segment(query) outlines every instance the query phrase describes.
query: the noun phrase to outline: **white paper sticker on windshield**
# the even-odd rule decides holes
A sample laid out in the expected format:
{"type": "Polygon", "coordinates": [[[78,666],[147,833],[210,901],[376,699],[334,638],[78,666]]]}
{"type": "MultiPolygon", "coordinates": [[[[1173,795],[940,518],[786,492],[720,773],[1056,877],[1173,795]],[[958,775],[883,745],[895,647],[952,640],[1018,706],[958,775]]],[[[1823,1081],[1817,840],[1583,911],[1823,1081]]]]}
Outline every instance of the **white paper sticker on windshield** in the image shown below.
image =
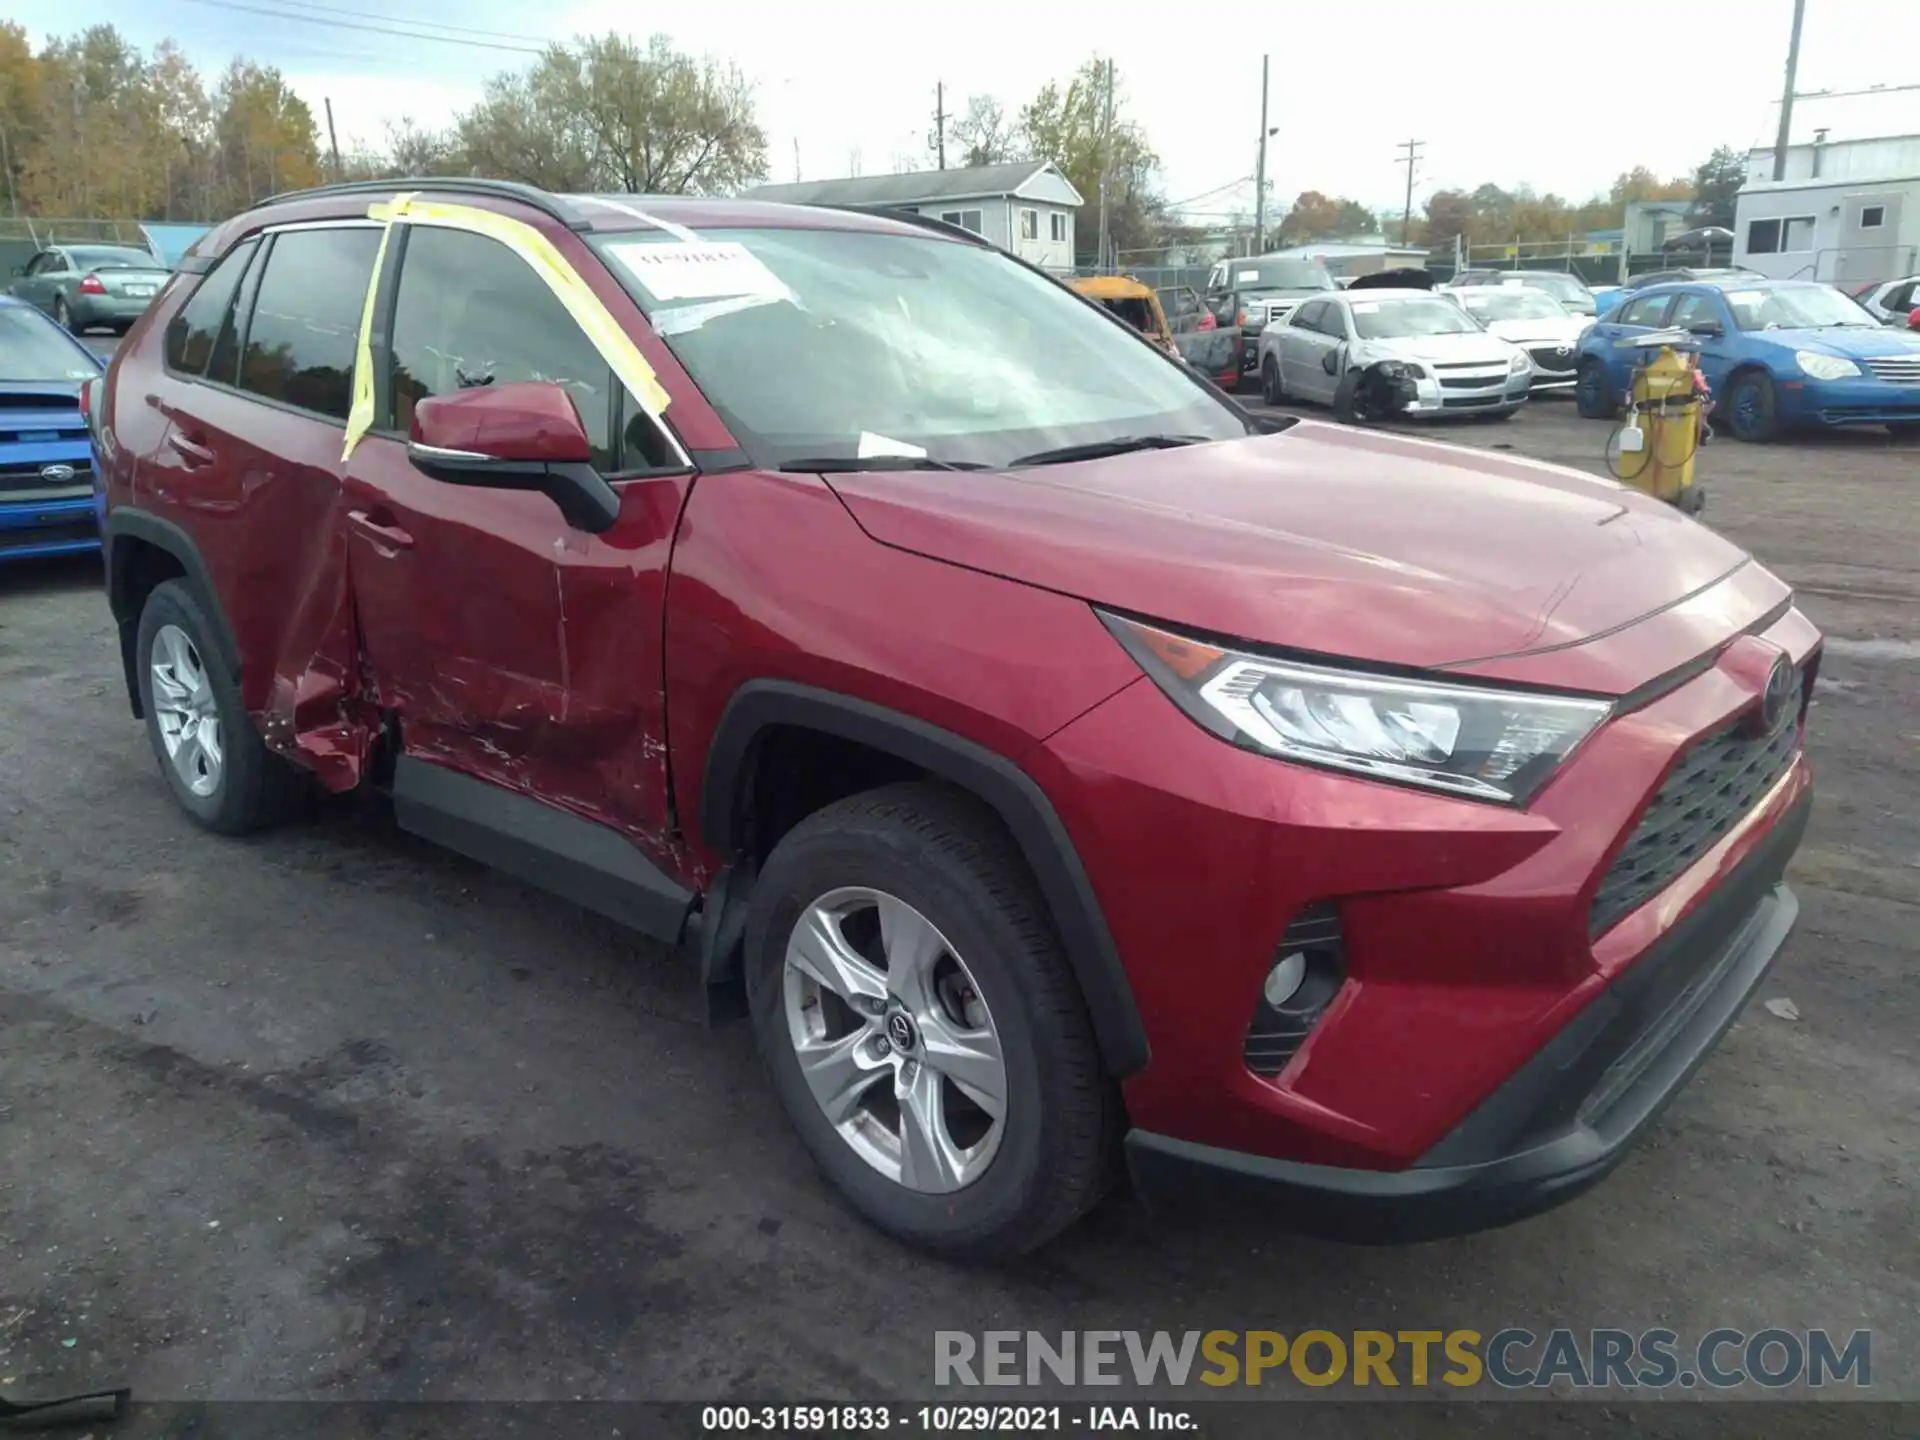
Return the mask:
{"type": "Polygon", "coordinates": [[[704,242],[694,243],[614,243],[606,248],[656,300],[713,299],[743,296],[787,298],[787,287],[755,256],[739,242],[704,242]]]}
{"type": "Polygon", "coordinates": [[[1352,303],[1350,309],[1357,314],[1369,314],[1376,313],[1381,307],[1380,302],[1361,301],[1352,303]]]}
{"type": "Polygon", "coordinates": [[[1259,275],[1258,270],[1239,270],[1236,275],[1236,283],[1257,283],[1259,275]]]}
{"type": "Polygon", "coordinates": [[[1729,304],[1737,305],[1746,304],[1761,304],[1765,298],[1764,292],[1751,291],[1729,292],[1725,297],[1729,304]]]}
{"type": "Polygon", "coordinates": [[[859,437],[857,455],[861,458],[870,458],[883,456],[913,458],[924,458],[928,452],[922,447],[873,433],[863,431],[859,437]]]}

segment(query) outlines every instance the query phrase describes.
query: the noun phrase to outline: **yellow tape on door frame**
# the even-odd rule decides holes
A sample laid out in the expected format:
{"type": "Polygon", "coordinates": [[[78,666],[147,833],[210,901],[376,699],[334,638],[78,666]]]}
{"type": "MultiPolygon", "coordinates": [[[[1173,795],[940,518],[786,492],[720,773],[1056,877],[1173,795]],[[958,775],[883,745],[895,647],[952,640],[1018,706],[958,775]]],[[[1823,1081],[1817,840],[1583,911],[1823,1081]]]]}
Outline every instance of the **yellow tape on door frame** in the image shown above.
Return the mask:
{"type": "Polygon", "coordinates": [[[659,417],[667,408],[670,399],[633,341],[575,269],[540,231],[523,221],[476,207],[419,200],[417,193],[407,193],[369,207],[369,218],[385,222],[377,259],[364,302],[356,357],[352,403],[345,434],[344,461],[373,422],[375,407],[370,339],[377,290],[394,224],[432,224],[483,235],[505,245],[527,263],[567,309],[614,372],[652,416],[659,417]]]}

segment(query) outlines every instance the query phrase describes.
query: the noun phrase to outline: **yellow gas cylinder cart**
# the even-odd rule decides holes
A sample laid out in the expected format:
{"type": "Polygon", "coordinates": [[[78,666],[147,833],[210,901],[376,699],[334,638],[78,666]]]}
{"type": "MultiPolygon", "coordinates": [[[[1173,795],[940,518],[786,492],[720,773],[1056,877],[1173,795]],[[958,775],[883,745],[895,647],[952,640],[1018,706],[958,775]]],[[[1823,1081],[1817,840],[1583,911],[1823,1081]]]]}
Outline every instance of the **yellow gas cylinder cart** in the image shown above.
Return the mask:
{"type": "Polygon", "coordinates": [[[1712,437],[1707,412],[1710,395],[1698,362],[1699,341],[1687,330],[1675,328],[1618,339],[1615,345],[1643,352],[1633,371],[1625,421],[1611,436],[1608,447],[1609,469],[1621,482],[1674,505],[1687,514],[1699,514],[1705,507],[1705,492],[1695,475],[1697,450],[1712,437]]]}

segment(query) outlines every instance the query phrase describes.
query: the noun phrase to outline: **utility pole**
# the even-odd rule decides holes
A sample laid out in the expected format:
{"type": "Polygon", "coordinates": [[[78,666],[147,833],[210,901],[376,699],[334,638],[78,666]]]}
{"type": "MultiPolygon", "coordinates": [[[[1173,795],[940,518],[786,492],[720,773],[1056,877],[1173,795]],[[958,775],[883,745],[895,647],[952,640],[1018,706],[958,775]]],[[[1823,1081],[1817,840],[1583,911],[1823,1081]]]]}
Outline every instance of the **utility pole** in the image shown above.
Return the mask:
{"type": "Polygon", "coordinates": [[[330,97],[323,99],[335,181],[340,181],[344,179],[341,159],[335,129],[330,97]]]}
{"type": "Polygon", "coordinates": [[[1268,139],[1272,132],[1268,124],[1269,80],[1269,56],[1263,54],[1262,71],[1260,125],[1255,182],[1256,186],[1254,253],[1261,253],[1265,248],[1265,234],[1268,139]]]}
{"type": "Polygon", "coordinates": [[[1109,192],[1111,184],[1112,150],[1112,129],[1114,94],[1114,63],[1109,58],[1106,62],[1102,150],[1102,163],[1100,179],[1098,241],[1099,247],[1098,263],[1101,268],[1107,267],[1110,242],[1110,217],[1109,192]]]}
{"type": "Polygon", "coordinates": [[[1419,149],[1425,142],[1415,139],[1411,139],[1396,147],[1406,152],[1403,158],[1395,163],[1405,163],[1407,171],[1401,240],[1403,246],[1407,245],[1410,234],[1411,209],[1416,167],[1419,157],[1419,149]]]}
{"type": "Polygon", "coordinates": [[[1799,51],[1806,0],[1794,0],[1792,26],[1772,169],[1772,179],[1777,182],[1785,178],[1799,51]]]}
{"type": "Polygon", "coordinates": [[[793,140],[793,154],[794,168],[793,179],[797,184],[801,179],[800,143],[796,135],[793,140]]]}
{"type": "Polygon", "coordinates": [[[945,133],[946,113],[944,109],[944,82],[936,82],[936,134],[937,166],[942,172],[946,168],[945,133]]]}

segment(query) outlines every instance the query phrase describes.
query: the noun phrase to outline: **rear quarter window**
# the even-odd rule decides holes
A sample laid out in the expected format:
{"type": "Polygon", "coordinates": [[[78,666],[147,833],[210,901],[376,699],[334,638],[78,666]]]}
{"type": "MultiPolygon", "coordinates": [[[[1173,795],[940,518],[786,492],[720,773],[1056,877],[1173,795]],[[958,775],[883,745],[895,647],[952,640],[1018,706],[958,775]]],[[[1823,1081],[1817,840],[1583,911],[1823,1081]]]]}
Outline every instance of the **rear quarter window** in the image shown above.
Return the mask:
{"type": "Polygon", "coordinates": [[[165,363],[169,369],[192,376],[204,376],[217,339],[242,278],[259,244],[250,238],[223,257],[205,277],[167,324],[165,344],[165,363]]]}

